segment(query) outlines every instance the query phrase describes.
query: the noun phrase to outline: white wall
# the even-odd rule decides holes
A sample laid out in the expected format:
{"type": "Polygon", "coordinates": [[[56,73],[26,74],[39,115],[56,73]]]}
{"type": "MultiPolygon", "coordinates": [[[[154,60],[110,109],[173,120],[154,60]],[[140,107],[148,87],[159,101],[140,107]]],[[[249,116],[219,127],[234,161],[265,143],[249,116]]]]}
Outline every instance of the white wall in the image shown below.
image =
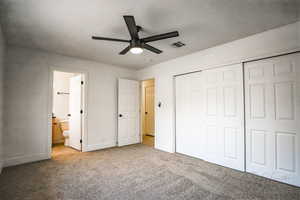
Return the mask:
{"type": "MultiPolygon", "coordinates": [[[[179,74],[215,67],[228,64],[239,63],[256,58],[260,58],[268,56],[296,50],[300,50],[300,22],[271,30],[242,39],[195,53],[143,69],[138,71],[138,75],[141,80],[152,78],[155,78],[156,87],[155,96],[156,106],[159,101],[163,103],[161,108],[156,107],[155,129],[156,137],[156,148],[173,153],[175,149],[174,143],[175,137],[174,118],[175,114],[174,109],[174,99],[173,76],[179,74]]],[[[189,48],[187,43],[187,47],[182,48],[189,48]]]]}
{"type": "Polygon", "coordinates": [[[155,96],[156,104],[161,100],[162,108],[156,108],[156,148],[170,152],[174,152],[174,98],[173,75],[227,64],[238,63],[249,59],[271,55],[294,50],[300,50],[300,42],[299,37],[300,23],[293,24],[219,46],[182,57],[141,70],[137,73],[133,71],[103,64],[49,53],[36,50],[8,46],[7,51],[7,56],[5,69],[4,88],[5,95],[4,102],[4,153],[5,165],[11,165],[48,158],[48,124],[49,86],[50,68],[71,68],[88,73],[88,119],[87,123],[88,137],[83,141],[86,146],[86,150],[93,150],[112,146],[116,144],[117,124],[117,77],[134,78],[138,76],[141,80],[155,78],[156,87],[155,96]]]}
{"type": "Polygon", "coordinates": [[[58,94],[58,92],[65,93],[69,93],[70,85],[70,78],[74,76],[74,74],[72,73],[62,72],[58,71],[54,71],[53,78],[53,112],[55,116],[56,117],[63,120],[68,118],[69,110],[69,95],[67,94],[58,94]]]}
{"type": "Polygon", "coordinates": [[[2,141],[3,129],[3,80],[4,62],[5,44],[4,37],[2,33],[1,26],[0,27],[0,172],[1,174],[3,163],[3,145],[2,141]]]}
{"type": "Polygon", "coordinates": [[[55,67],[55,69],[71,69],[87,73],[87,91],[88,96],[87,98],[88,108],[87,112],[88,118],[87,125],[88,135],[83,141],[85,150],[95,150],[116,145],[117,125],[117,78],[136,78],[136,72],[129,70],[94,62],[42,52],[43,51],[8,46],[7,51],[7,64],[5,68],[5,97],[4,101],[5,107],[4,111],[5,115],[4,124],[4,142],[5,166],[12,165],[48,158],[48,147],[49,93],[50,88],[49,86],[50,68],[55,67]]]}

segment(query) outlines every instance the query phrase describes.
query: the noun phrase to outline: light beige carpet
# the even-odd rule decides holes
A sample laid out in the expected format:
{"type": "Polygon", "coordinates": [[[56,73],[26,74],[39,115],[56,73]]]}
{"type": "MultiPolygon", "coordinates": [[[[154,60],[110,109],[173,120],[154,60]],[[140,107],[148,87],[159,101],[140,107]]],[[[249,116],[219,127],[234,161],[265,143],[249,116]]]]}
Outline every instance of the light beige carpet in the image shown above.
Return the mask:
{"type": "Polygon", "coordinates": [[[44,161],[12,167],[5,168],[0,176],[0,200],[12,200],[16,199],[29,200],[48,200],[63,199],[72,200],[105,199],[120,200],[135,199],[139,200],[146,199],[162,200],[187,199],[216,200],[231,199],[250,200],[269,199],[300,200],[300,188],[294,187],[249,174],[236,171],[205,162],[200,160],[176,154],[171,154],[155,150],[145,145],[134,145],[120,148],[114,148],[93,152],[77,154],[79,153],[58,156],[51,160],[44,161]]]}

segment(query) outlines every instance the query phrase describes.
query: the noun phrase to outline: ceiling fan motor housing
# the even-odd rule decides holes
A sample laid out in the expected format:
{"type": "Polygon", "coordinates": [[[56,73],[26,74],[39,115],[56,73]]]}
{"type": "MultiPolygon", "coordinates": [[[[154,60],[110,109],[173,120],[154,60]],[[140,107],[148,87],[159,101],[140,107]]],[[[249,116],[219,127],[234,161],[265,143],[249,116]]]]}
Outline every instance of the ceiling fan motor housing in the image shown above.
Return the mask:
{"type": "Polygon", "coordinates": [[[133,47],[138,47],[142,48],[143,46],[140,40],[138,39],[133,39],[130,41],[130,45],[131,49],[133,47]]]}

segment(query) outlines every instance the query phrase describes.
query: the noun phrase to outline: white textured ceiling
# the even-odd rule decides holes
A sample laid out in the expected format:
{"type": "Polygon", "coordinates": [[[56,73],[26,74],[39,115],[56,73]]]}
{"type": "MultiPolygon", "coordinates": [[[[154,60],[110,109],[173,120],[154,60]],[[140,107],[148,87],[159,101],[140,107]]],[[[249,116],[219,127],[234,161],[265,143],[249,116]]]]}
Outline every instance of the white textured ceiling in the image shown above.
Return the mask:
{"type": "Polygon", "coordinates": [[[159,63],[171,59],[254,34],[299,20],[299,0],[2,0],[0,16],[6,38],[9,44],[41,49],[65,55],[73,56],[136,69],[159,63]],[[124,43],[91,40],[91,35],[129,39],[129,35],[122,15],[134,15],[137,23],[143,27],[144,31],[139,36],[148,36],[178,30],[181,37],[148,43],[164,51],[159,55],[146,51],[141,55],[133,55],[129,53],[123,56],[117,54],[128,44],[124,43]],[[183,41],[187,46],[180,48],[174,48],[170,44],[177,41],[183,41]]]}

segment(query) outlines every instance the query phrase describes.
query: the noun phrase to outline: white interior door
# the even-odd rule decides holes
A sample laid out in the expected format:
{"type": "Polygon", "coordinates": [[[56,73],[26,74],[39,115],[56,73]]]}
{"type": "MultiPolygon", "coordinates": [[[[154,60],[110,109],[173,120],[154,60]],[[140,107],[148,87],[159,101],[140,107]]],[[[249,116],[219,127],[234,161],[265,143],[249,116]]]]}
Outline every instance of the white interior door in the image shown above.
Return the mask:
{"type": "Polygon", "coordinates": [[[81,112],[82,106],[82,84],[81,86],[82,76],[78,75],[71,78],[70,79],[70,85],[69,110],[71,117],[70,115],[69,122],[69,143],[70,147],[75,148],[73,149],[81,150],[81,139],[82,133],[81,135],[82,129],[82,116],[81,112]]]}
{"type": "Polygon", "coordinates": [[[133,80],[119,79],[118,86],[118,146],[122,146],[131,144],[140,143],[140,134],[139,121],[140,123],[139,114],[139,110],[140,106],[139,101],[140,97],[139,92],[139,82],[133,80]]]}
{"type": "Polygon", "coordinates": [[[252,173],[279,181],[295,185],[300,186],[300,53],[252,62],[245,63],[245,86],[246,120],[246,158],[246,170],[252,173]]]}
{"type": "Polygon", "coordinates": [[[245,170],[244,153],[244,115],[243,92],[243,80],[242,65],[234,65],[221,68],[208,70],[196,73],[176,77],[176,151],[185,154],[203,159],[213,163],[244,171],[245,170]]]}

